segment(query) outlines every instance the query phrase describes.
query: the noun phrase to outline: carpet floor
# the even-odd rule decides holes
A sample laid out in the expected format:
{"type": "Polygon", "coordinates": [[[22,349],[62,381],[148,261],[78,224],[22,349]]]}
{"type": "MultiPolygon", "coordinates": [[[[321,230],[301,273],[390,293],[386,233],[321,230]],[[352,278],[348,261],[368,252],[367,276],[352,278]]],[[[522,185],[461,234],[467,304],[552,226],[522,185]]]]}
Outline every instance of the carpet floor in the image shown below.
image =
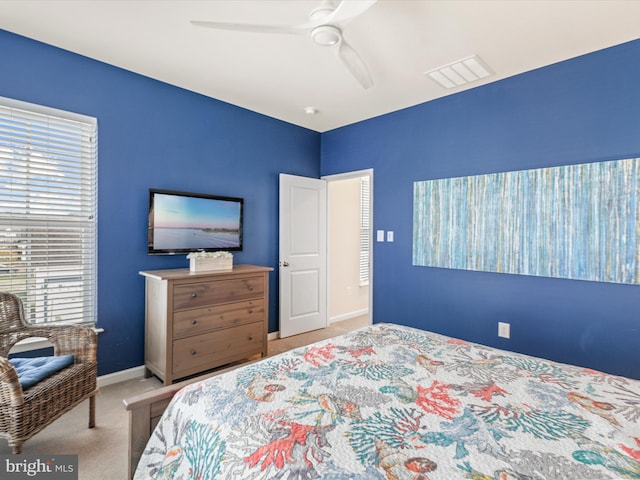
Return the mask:
{"type": "MultiPolygon", "coordinates": [[[[162,387],[162,383],[156,377],[146,379],[134,379],[106,386],[100,389],[96,399],[96,426],[92,429],[88,429],[88,417],[89,401],[85,402],[66,414],[25,443],[23,447],[23,454],[49,455],[72,454],[78,455],[79,480],[125,480],[127,476],[128,448],[128,414],[121,400],[162,387]]],[[[360,327],[369,324],[368,316],[364,316],[331,324],[328,328],[286,338],[270,341],[268,346],[269,356],[332,337],[360,327]]],[[[0,438],[0,454],[11,454],[6,440],[0,438]]]]}

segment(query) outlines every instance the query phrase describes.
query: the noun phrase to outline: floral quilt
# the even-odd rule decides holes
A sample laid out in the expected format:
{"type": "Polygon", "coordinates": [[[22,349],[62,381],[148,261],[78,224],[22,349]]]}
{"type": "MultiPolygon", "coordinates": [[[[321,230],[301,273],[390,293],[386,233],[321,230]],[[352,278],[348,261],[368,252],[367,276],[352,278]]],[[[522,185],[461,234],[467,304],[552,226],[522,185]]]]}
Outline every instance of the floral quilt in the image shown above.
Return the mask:
{"type": "Polygon", "coordinates": [[[553,480],[640,479],[640,381],[517,354],[406,327],[389,324],[378,324],[257,362],[185,387],[174,397],[150,439],[135,474],[135,479],[166,479],[399,480],[417,479],[526,480],[553,480]]]}

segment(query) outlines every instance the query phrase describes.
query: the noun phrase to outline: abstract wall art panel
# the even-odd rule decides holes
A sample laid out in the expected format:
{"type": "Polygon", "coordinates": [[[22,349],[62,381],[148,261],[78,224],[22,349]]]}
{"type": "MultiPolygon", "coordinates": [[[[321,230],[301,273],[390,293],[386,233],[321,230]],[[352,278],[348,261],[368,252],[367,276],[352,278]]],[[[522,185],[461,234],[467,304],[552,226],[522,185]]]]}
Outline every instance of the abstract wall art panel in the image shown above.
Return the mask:
{"type": "Polygon", "coordinates": [[[418,182],[414,183],[413,240],[413,265],[631,284],[640,284],[640,159],[621,160],[418,182]]]}

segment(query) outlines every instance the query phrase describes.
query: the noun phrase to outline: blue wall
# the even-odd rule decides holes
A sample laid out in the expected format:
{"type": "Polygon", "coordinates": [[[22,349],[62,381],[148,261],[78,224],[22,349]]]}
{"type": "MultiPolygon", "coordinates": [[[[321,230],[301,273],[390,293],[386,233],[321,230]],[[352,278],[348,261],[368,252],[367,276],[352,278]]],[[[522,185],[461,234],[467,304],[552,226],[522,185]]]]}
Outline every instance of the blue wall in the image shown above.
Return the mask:
{"type": "Polygon", "coordinates": [[[374,168],[374,228],[395,231],[395,243],[374,243],[374,321],[402,323],[481,343],[640,379],[640,288],[636,286],[412,266],[412,194],[415,181],[636,157],[640,155],[640,40],[638,40],[329,132],[322,135],[321,171],[323,175],[368,168],[374,168]],[[498,321],[511,322],[511,340],[497,338],[498,321]]]}
{"type": "MultiPolygon", "coordinates": [[[[144,346],[144,279],[137,273],[142,270],[188,267],[186,257],[148,256],[146,252],[148,189],[152,187],[245,197],[244,250],[236,254],[234,261],[276,267],[278,258],[278,173],[319,177],[320,134],[74,54],[0,30],[0,96],[7,97],[97,117],[99,130],[98,325],[106,330],[99,335],[99,375],[142,365],[144,346]]],[[[277,331],[277,276],[275,270],[270,276],[270,331],[277,331]]]]}

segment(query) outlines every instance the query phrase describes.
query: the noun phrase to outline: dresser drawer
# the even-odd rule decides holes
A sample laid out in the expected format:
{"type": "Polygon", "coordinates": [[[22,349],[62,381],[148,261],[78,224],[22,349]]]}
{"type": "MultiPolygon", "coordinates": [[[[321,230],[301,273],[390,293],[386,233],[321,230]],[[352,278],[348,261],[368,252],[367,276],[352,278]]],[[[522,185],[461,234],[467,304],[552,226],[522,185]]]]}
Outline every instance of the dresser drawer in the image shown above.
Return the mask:
{"type": "Polygon", "coordinates": [[[220,365],[258,353],[262,353],[263,346],[264,322],[259,322],[177,340],[173,341],[173,374],[188,374],[192,371],[209,368],[213,365],[220,365]]]}
{"type": "Polygon", "coordinates": [[[173,334],[174,338],[201,333],[213,329],[218,329],[236,326],[251,323],[264,321],[264,299],[258,299],[187,310],[183,310],[175,313],[174,316],[173,334]]]}
{"type": "Polygon", "coordinates": [[[174,311],[194,308],[255,298],[260,298],[264,296],[264,276],[253,276],[228,280],[212,281],[197,283],[181,284],[174,286],[173,293],[173,301],[174,311]]]}

